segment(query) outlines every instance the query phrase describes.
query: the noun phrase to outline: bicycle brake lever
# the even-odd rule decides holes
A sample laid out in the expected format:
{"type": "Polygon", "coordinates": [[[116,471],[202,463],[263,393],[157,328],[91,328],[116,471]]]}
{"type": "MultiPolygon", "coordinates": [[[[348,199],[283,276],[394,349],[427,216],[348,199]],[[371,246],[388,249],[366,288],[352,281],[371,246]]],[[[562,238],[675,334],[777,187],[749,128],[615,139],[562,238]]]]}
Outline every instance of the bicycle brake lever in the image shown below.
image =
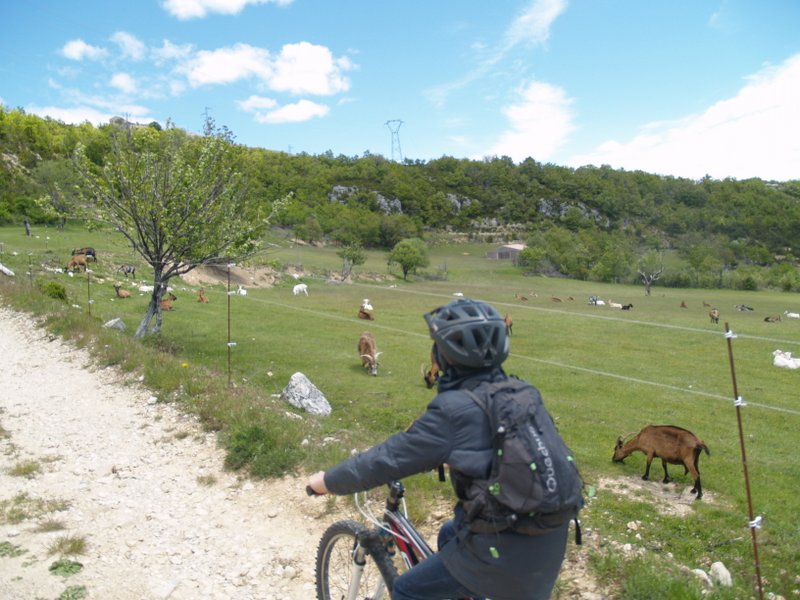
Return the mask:
{"type": "Polygon", "coordinates": [[[319,496],[322,494],[318,494],[310,485],[307,485],[305,489],[308,496],[319,496]]]}

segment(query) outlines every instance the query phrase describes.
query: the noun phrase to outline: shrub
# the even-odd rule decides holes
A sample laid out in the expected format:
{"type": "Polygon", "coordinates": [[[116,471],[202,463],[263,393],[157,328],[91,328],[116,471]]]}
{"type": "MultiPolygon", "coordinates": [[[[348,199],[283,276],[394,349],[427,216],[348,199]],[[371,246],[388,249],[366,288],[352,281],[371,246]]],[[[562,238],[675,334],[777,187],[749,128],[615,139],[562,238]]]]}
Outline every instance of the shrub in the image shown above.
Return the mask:
{"type": "Polygon", "coordinates": [[[57,300],[66,301],[67,299],[67,295],[65,286],[57,282],[51,282],[41,285],[41,290],[44,295],[57,300]]]}
{"type": "Polygon", "coordinates": [[[225,445],[228,451],[225,461],[225,468],[237,470],[247,466],[252,474],[259,477],[269,477],[280,476],[295,467],[303,458],[303,454],[296,428],[289,421],[277,420],[264,425],[242,425],[233,430],[226,438],[225,445]]]}

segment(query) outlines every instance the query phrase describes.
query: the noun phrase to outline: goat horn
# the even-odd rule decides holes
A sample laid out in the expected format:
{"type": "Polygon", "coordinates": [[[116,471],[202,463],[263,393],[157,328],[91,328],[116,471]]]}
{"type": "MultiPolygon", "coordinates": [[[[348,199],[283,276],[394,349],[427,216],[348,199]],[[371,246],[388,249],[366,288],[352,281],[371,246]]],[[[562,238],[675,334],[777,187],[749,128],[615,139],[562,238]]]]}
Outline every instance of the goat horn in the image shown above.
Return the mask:
{"type": "Polygon", "coordinates": [[[638,432],[630,432],[622,436],[620,436],[619,440],[622,441],[632,437],[638,434],[638,432]]]}

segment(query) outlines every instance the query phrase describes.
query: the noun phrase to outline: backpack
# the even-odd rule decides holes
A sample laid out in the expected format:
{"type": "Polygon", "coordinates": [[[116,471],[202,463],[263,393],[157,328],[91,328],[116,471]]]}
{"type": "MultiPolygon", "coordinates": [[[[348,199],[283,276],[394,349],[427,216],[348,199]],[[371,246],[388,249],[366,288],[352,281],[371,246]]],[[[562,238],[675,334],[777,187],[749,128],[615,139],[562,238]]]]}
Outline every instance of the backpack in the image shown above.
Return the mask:
{"type": "Polygon", "coordinates": [[[487,414],[493,433],[493,454],[488,479],[474,479],[466,490],[467,499],[464,503],[467,524],[472,531],[480,533],[494,533],[508,529],[528,535],[541,535],[574,518],[576,525],[576,543],[581,544],[580,526],[576,515],[584,505],[583,482],[571,452],[561,437],[551,416],[545,408],[540,393],[533,385],[512,376],[500,381],[482,383],[472,391],[464,390],[487,414]]]}

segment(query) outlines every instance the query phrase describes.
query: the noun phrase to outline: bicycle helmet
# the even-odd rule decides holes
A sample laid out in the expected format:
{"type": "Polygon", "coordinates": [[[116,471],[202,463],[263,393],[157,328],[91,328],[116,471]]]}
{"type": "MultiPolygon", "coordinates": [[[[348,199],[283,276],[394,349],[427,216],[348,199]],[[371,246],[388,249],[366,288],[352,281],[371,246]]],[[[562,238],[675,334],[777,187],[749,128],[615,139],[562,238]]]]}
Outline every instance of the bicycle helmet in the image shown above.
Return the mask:
{"type": "Polygon", "coordinates": [[[424,315],[432,337],[441,356],[449,365],[462,368],[483,369],[501,365],[509,354],[509,342],[503,317],[491,306],[483,302],[465,298],[459,298],[424,315]]]}

